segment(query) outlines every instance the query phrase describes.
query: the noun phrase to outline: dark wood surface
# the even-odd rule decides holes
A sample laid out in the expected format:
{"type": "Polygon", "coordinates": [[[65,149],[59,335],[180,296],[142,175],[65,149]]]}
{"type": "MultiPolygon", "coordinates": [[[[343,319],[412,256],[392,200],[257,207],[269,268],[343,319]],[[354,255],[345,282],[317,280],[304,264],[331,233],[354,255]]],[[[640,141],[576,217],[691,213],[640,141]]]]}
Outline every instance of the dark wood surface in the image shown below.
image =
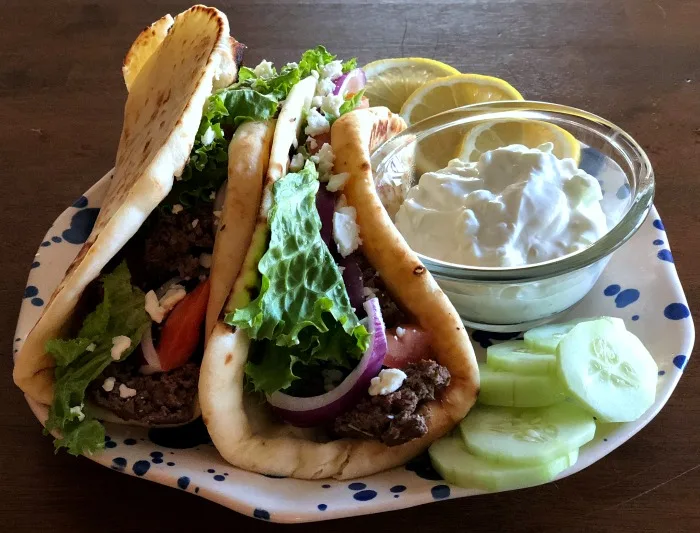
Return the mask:
{"type": "MultiPolygon", "coordinates": [[[[125,91],[120,74],[121,58],[140,29],[166,12],[176,13],[187,7],[187,1],[40,1],[4,0],[0,9],[0,407],[0,530],[13,532],[212,531],[271,530],[274,526],[239,515],[200,498],[117,474],[83,459],[56,455],[11,380],[11,343],[29,265],[42,236],[59,213],[112,166],[120,130],[125,91]]],[[[361,63],[382,57],[423,56],[444,60],[459,69],[504,77],[529,97],[579,106],[611,119],[631,133],[648,150],[656,171],[658,188],[656,204],[664,218],[679,272],[692,308],[700,306],[700,209],[700,1],[585,1],[548,0],[519,2],[494,0],[397,2],[378,5],[348,0],[344,2],[216,2],[229,16],[233,35],[249,46],[247,61],[253,64],[264,57],[280,62],[296,59],[302,50],[321,42],[343,57],[358,56],[361,63]]],[[[294,531],[421,530],[508,531],[700,531],[700,366],[692,359],[675,393],[658,417],[637,436],[594,466],[556,484],[504,494],[443,502],[407,510],[307,526],[289,526],[294,531]]]]}

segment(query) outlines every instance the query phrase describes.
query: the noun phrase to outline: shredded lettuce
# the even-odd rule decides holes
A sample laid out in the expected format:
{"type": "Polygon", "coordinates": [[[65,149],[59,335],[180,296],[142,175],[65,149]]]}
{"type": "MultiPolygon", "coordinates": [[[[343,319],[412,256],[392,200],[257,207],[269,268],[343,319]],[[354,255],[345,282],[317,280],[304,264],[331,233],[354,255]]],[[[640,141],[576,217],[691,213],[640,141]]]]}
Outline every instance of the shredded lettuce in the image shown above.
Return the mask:
{"type": "Polygon", "coordinates": [[[241,328],[254,340],[261,341],[256,356],[246,365],[246,374],[254,389],[269,394],[288,387],[298,377],[294,372],[294,365],[317,365],[326,362],[349,368],[353,367],[368,347],[369,333],[359,321],[350,303],[341,274],[320,234],[321,221],[315,206],[315,198],[319,185],[317,172],[313,163],[307,162],[302,171],[288,174],[274,185],[273,203],[269,216],[270,240],[268,248],[258,264],[258,270],[262,276],[260,292],[257,298],[245,307],[228,314],[224,319],[228,324],[241,328]]]}
{"type": "Polygon", "coordinates": [[[98,377],[108,365],[114,362],[111,355],[112,339],[120,334],[131,338],[131,345],[121,356],[120,361],[129,356],[138,345],[145,328],[151,324],[145,309],[145,296],[141,290],[132,286],[130,272],[123,261],[112,273],[104,275],[101,280],[104,294],[102,302],[84,320],[77,337],[69,339],[53,339],[46,342],[45,350],[53,356],[56,363],[54,396],[44,432],[58,430],[62,436],[56,439],[54,444],[57,450],[64,447],[73,455],[90,454],[103,448],[105,433],[103,426],[85,410],[85,395],[88,385],[98,377]]]}

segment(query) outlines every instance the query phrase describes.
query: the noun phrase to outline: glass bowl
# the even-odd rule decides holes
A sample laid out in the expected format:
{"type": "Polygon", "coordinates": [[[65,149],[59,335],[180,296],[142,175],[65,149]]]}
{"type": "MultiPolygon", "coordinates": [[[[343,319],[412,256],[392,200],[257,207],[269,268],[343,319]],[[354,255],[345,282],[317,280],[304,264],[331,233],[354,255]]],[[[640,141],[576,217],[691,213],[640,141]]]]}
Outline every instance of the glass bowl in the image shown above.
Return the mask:
{"type": "Polygon", "coordinates": [[[654,197],[654,175],[648,156],[631,136],[607,120],[582,110],[557,104],[527,101],[505,101],[472,105],[445,112],[422,121],[408,128],[375,150],[371,159],[378,194],[393,219],[409,188],[416,185],[424,172],[444,168],[457,153],[466,134],[487,123],[510,122],[516,124],[535,121],[555,125],[571,134],[581,149],[579,167],[598,179],[604,192],[601,204],[610,228],[602,237],[586,248],[552,260],[520,266],[504,267],[464,266],[417,254],[454,305],[466,325],[483,330],[504,332],[521,331],[553,319],[579,302],[594,285],[614,252],[635,234],[647,216],[654,197]]]}

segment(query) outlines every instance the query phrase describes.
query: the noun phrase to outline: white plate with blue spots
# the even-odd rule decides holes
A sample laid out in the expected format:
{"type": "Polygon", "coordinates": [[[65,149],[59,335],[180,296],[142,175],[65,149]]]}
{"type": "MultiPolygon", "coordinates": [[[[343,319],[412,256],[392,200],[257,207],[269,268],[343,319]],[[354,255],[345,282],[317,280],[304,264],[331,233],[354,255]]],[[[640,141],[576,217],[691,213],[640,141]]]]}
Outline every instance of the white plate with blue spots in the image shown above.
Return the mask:
{"type": "MultiPolygon", "coordinates": [[[[477,495],[482,491],[450,486],[433,470],[426,454],[399,468],[350,482],[329,480],[309,481],[268,477],[233,468],[224,461],[210,442],[203,425],[199,422],[181,430],[149,430],[108,424],[106,450],[90,459],[114,470],[195,494],[256,518],[278,522],[296,522],[313,521],[399,509],[443,499],[477,495]]],[[[656,415],[669,398],[681,376],[694,342],[694,328],[680,282],[677,276],[664,227],[656,211],[652,209],[649,217],[635,236],[616,253],[598,282],[584,300],[568,313],[564,320],[582,316],[609,315],[623,318],[629,330],[639,336],[653,355],[660,369],[656,402],[642,418],[633,423],[601,425],[594,440],[583,448],[575,466],[560,474],[559,479],[571,475],[599,460],[637,433],[656,415]]],[[[14,347],[15,353],[38,318],[44,305],[90,232],[109,183],[106,175],[60,216],[47,233],[32,264],[16,331],[14,347]]],[[[477,332],[472,333],[477,356],[483,359],[487,345],[517,335],[477,332]]],[[[29,405],[39,419],[46,418],[46,408],[29,400],[29,405]]]]}

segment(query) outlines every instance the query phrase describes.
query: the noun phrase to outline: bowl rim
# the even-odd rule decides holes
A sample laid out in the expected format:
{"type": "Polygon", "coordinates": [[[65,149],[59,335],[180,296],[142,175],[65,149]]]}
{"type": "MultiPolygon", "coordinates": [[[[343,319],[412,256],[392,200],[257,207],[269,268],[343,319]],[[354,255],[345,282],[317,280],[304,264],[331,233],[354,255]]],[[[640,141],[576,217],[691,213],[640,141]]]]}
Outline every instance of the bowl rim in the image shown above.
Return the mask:
{"type": "Polygon", "coordinates": [[[513,119],[547,120],[553,116],[567,117],[577,117],[590,125],[608,128],[610,132],[607,142],[629,162],[631,155],[640,166],[631,206],[618,222],[603,236],[585,249],[551,260],[521,266],[501,267],[468,266],[440,260],[415,252],[434,277],[451,281],[494,282],[498,283],[532,281],[548,279],[583,269],[610,255],[634,235],[647,217],[653,202],[655,190],[655,182],[653,168],[646,153],[630,134],[610,121],[587,111],[566,105],[532,100],[509,100],[472,104],[443,112],[413,124],[378,147],[371,155],[372,170],[376,173],[402,149],[406,146],[405,138],[414,141],[456,124],[488,120],[513,119]],[[623,140],[628,147],[623,148],[617,140],[623,140]]]}

